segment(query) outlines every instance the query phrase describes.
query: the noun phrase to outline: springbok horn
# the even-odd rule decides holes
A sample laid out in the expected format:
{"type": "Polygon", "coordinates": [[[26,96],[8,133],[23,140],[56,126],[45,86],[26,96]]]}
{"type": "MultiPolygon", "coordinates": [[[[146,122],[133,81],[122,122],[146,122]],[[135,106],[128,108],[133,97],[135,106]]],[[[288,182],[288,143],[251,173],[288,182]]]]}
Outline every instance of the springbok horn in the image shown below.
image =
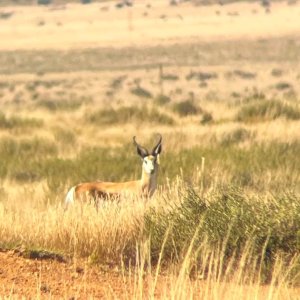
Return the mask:
{"type": "Polygon", "coordinates": [[[162,141],[162,137],[160,133],[159,136],[159,140],[156,146],[154,147],[152,151],[152,155],[156,156],[161,153],[162,147],[161,143],[162,141]]]}
{"type": "Polygon", "coordinates": [[[133,142],[136,147],[137,147],[137,151],[138,155],[142,157],[143,158],[149,155],[148,150],[145,148],[139,145],[136,141],[136,137],[134,135],[133,140],[133,142]]]}

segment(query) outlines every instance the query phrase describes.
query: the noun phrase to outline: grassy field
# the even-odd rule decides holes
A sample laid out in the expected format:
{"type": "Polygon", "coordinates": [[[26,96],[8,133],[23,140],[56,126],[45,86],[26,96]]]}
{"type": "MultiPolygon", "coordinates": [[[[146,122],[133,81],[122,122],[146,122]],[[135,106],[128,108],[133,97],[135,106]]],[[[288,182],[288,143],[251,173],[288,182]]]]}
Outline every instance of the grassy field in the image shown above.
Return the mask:
{"type": "MultiPolygon", "coordinates": [[[[84,21],[92,10],[89,6],[78,20],[78,6],[67,6],[62,11],[34,7],[32,15],[25,20],[28,7],[10,7],[14,13],[4,26],[3,33],[9,35],[13,22],[25,42],[20,47],[16,36],[10,45],[7,39],[0,50],[0,249],[16,249],[29,256],[34,252],[57,254],[73,261],[83,260],[89,265],[116,270],[122,276],[126,291],[123,298],[223,299],[298,299],[300,227],[300,161],[299,38],[284,22],[278,33],[265,36],[263,31],[241,39],[242,29],[234,31],[226,22],[246,24],[249,17],[257,14],[266,22],[271,19],[280,23],[280,16],[290,7],[282,4],[267,13],[255,4],[238,4],[221,7],[200,7],[206,12],[205,20],[216,19],[233,35],[216,41],[216,32],[204,40],[192,39],[195,30],[203,27],[191,23],[195,8],[191,3],[171,9],[164,4],[152,7],[149,13],[162,20],[162,14],[175,16],[182,9],[187,21],[177,20],[192,30],[184,36],[170,34],[168,39],[143,43],[134,37],[138,30],[126,36],[128,40],[117,41],[119,35],[114,30],[111,39],[118,42],[113,46],[103,39],[86,42],[77,47],[67,39],[65,43],[54,45],[50,34],[48,44],[29,43],[28,36],[38,30],[54,30],[48,22],[54,19],[59,22],[65,13],[64,30],[84,21]],[[102,204],[98,212],[92,207],[79,205],[65,212],[61,206],[68,188],[77,183],[92,180],[122,181],[140,178],[141,163],[132,142],[134,134],[142,145],[151,147],[156,140],[158,132],[163,135],[163,149],[159,174],[159,187],[153,198],[146,203],[139,199],[125,199],[119,203],[109,202],[102,204]],[[43,25],[33,25],[32,20],[43,9],[43,25]],[[237,11],[239,15],[228,15],[237,11]]],[[[126,24],[128,16],[126,11],[117,11],[109,1],[107,10],[100,10],[102,3],[90,6],[108,17],[117,17],[126,24]]],[[[146,6],[144,2],[131,11],[138,16],[137,24],[149,25],[143,12],[146,6]]],[[[95,21],[90,39],[95,32],[101,33],[101,26],[95,21]]],[[[108,290],[107,298],[117,298],[108,290]]],[[[150,29],[149,36],[159,30],[150,29]]],[[[214,25],[205,23],[213,31],[214,25]]],[[[290,16],[293,25],[294,12],[290,16]]]]}

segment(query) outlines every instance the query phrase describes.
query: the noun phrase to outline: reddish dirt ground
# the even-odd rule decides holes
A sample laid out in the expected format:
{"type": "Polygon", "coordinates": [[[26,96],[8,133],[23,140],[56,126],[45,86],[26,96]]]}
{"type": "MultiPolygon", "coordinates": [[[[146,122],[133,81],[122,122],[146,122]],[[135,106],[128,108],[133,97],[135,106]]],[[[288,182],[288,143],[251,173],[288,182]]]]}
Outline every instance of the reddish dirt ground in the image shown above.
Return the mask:
{"type": "Polygon", "coordinates": [[[47,260],[27,259],[12,251],[0,251],[0,298],[5,297],[18,298],[46,298],[83,299],[91,298],[102,299],[126,298],[126,290],[128,293],[128,284],[126,284],[120,272],[114,272],[113,270],[105,271],[98,267],[89,265],[83,261],[61,262],[54,260],[47,260]]]}

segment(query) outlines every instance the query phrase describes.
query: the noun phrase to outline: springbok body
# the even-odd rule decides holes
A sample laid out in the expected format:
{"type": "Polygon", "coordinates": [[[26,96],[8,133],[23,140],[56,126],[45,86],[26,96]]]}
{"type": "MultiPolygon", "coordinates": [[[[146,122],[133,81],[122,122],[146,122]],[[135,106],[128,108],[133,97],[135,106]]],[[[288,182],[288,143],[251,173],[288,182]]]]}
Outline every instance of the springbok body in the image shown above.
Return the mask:
{"type": "Polygon", "coordinates": [[[104,182],[100,181],[81,183],[71,188],[68,192],[65,201],[66,207],[74,203],[76,199],[88,200],[89,201],[92,199],[97,204],[98,200],[124,196],[136,196],[151,197],[156,189],[159,160],[159,155],[162,149],[162,138],[160,135],[159,141],[150,154],[147,149],[141,146],[136,141],[134,136],[133,139],[134,144],[137,148],[137,153],[142,159],[142,174],[140,180],[124,182],[104,182]]]}

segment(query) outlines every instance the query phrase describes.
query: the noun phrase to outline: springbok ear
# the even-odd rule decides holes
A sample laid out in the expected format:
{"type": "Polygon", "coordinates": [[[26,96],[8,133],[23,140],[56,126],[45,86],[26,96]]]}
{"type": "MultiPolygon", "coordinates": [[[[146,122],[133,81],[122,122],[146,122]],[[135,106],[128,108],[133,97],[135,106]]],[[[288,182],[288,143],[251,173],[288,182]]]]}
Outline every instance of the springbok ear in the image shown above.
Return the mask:
{"type": "Polygon", "coordinates": [[[156,161],[157,165],[160,165],[160,157],[159,153],[156,157],[156,161]]]}
{"type": "Polygon", "coordinates": [[[134,145],[137,147],[137,152],[139,156],[143,158],[149,155],[148,150],[145,148],[139,145],[136,141],[136,137],[134,135],[133,140],[134,145]]]}
{"type": "Polygon", "coordinates": [[[152,153],[153,156],[157,156],[161,153],[162,149],[162,144],[161,146],[162,138],[162,137],[159,133],[159,140],[156,146],[153,148],[152,153]]]}

